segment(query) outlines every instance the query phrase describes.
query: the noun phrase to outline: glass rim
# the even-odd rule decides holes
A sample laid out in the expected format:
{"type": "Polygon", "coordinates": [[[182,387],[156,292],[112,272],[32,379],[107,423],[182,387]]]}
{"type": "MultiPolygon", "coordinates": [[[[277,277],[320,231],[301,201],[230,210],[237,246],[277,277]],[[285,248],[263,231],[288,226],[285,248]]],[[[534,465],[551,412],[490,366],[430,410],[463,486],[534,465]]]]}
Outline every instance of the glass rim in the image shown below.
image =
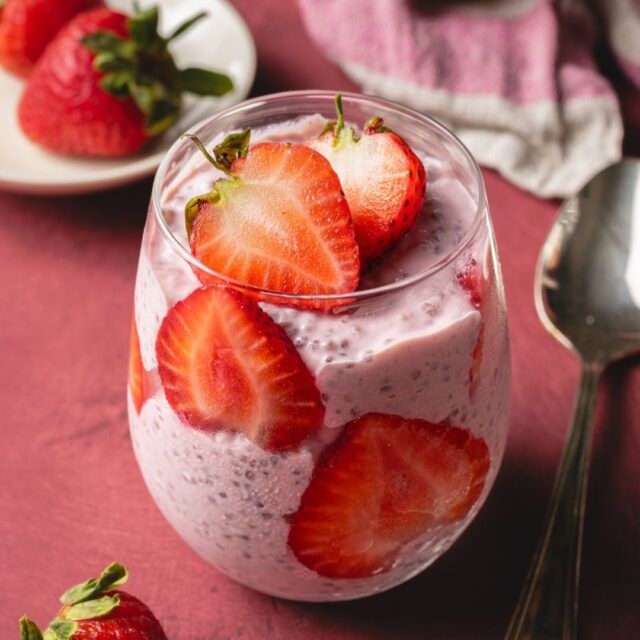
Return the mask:
{"type": "Polygon", "coordinates": [[[316,98],[333,100],[338,92],[345,101],[353,100],[392,110],[432,128],[456,144],[470,163],[478,190],[478,203],[472,222],[463,236],[446,255],[412,276],[383,285],[349,292],[325,294],[299,294],[274,291],[239,281],[209,268],[191,253],[174,234],[165,219],[160,200],[160,187],[168,167],[178,148],[186,142],[184,135],[175,140],[164,156],[156,173],[152,188],[152,201],[154,208],[154,216],[166,241],[179,256],[193,267],[236,289],[249,291],[274,302],[292,300],[325,301],[355,301],[401,290],[436,274],[458,257],[474,238],[487,209],[486,189],[479,165],[465,144],[449,129],[433,118],[392,101],[354,92],[341,92],[326,90],[295,90],[263,95],[235,104],[200,121],[187,130],[197,135],[201,130],[215,121],[232,115],[291,100],[306,100],[316,98]]]}

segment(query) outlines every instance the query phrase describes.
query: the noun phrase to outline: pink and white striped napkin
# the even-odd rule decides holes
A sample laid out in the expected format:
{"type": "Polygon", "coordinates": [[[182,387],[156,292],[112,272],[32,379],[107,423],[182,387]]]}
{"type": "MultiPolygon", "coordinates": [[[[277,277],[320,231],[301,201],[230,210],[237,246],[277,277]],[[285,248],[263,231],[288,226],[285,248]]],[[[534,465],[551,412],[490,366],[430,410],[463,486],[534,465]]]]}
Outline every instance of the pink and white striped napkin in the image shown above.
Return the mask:
{"type": "Polygon", "coordinates": [[[622,124],[616,93],[593,59],[599,37],[605,37],[622,69],[640,90],[640,0],[480,0],[461,2],[424,0],[298,0],[308,30],[318,45],[369,93],[401,102],[441,120],[461,137],[481,164],[494,168],[516,184],[540,196],[565,196],[579,189],[589,178],[621,156],[622,124]]]}

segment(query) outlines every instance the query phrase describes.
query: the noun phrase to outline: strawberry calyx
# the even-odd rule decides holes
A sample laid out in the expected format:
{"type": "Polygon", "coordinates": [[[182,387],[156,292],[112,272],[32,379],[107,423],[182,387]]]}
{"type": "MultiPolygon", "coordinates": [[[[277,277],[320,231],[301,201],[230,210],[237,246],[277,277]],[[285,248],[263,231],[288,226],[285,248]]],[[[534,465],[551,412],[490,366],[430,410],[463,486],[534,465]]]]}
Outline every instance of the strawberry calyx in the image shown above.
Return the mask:
{"type": "Polygon", "coordinates": [[[378,133],[391,132],[391,129],[385,126],[382,118],[378,116],[374,116],[365,123],[364,128],[364,133],[368,135],[378,133]]]}
{"type": "Polygon", "coordinates": [[[183,69],[177,67],[168,48],[169,43],[182,34],[206,16],[206,12],[200,12],[181,24],[166,38],[160,35],[157,30],[159,14],[157,6],[143,10],[139,10],[128,19],[129,37],[125,38],[106,30],[97,31],[82,38],[81,43],[94,54],[93,67],[101,73],[100,86],[106,92],[120,99],[131,99],[145,116],[145,127],[148,134],[152,136],[162,133],[176,120],[181,104],[182,92],[187,92],[205,96],[222,96],[234,88],[229,76],[209,70],[191,67],[183,69]]]}
{"type": "Polygon", "coordinates": [[[229,178],[216,181],[209,193],[192,198],[185,207],[185,222],[187,233],[189,238],[195,220],[203,208],[211,204],[217,204],[221,202],[227,189],[235,187],[242,181],[234,174],[232,166],[236,160],[246,157],[248,152],[251,133],[249,128],[245,130],[229,134],[213,150],[213,155],[209,153],[199,138],[193,134],[185,133],[184,137],[189,138],[194,143],[204,156],[215,168],[229,176],[229,178]]]}
{"type": "MultiPolygon", "coordinates": [[[[347,142],[357,143],[359,139],[356,135],[354,129],[345,125],[341,93],[336,95],[334,99],[337,119],[328,121],[320,133],[318,137],[321,138],[328,133],[332,134],[334,138],[332,146],[336,147],[347,142]]],[[[385,126],[383,119],[379,116],[373,116],[364,124],[363,131],[364,136],[369,134],[389,132],[392,130],[385,126]]]]}
{"type": "Polygon", "coordinates": [[[191,139],[209,162],[217,169],[228,175],[233,175],[232,166],[235,161],[240,158],[246,157],[248,152],[251,133],[249,128],[242,131],[229,134],[213,149],[213,156],[208,152],[203,144],[196,135],[188,133],[184,134],[184,137],[191,139]]]}
{"type": "Polygon", "coordinates": [[[71,640],[78,629],[77,621],[99,618],[105,616],[115,609],[120,603],[120,598],[117,592],[111,593],[114,588],[125,583],[128,578],[128,572],[125,567],[117,563],[112,563],[101,573],[100,577],[90,579],[67,590],[60,598],[63,606],[55,620],[42,632],[35,623],[25,616],[20,619],[20,640],[71,640]]]}

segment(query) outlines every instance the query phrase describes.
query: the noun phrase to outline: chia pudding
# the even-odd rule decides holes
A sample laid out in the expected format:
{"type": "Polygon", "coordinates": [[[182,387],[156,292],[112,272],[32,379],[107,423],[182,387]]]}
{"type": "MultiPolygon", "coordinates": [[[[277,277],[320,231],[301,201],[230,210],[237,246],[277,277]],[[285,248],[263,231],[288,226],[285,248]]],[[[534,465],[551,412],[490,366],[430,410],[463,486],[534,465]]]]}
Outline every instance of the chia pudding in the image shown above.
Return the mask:
{"type": "MultiPolygon", "coordinates": [[[[421,571],[449,548],[477,513],[493,483],[501,461],[507,432],[510,369],[505,309],[501,281],[487,212],[479,209],[479,194],[469,187],[451,150],[412,144],[424,165],[428,184],[424,205],[411,229],[361,277],[358,291],[368,292],[329,310],[313,310],[260,301],[261,309],[284,330],[315,381],[324,407],[324,422],[297,446],[285,451],[268,451],[240,433],[194,429],[169,403],[158,372],[156,345],[159,328],[170,309],[202,286],[191,265],[172,246],[158,224],[153,203],[143,240],[136,283],[134,316],[145,381],[145,401],[138,408],[129,392],[129,420],[135,453],[147,485],[159,509],[194,550],[226,575],[256,590],[291,599],[314,601],[346,600],[384,591],[421,571]],[[321,462],[336,445],[351,422],[369,414],[385,414],[455,427],[487,445],[488,467],[480,493],[462,517],[429,526],[402,545],[392,563],[366,576],[330,577],[304,565],[289,545],[290,525],[321,462]],[[471,266],[482,284],[481,301],[472,299],[463,276],[471,266]]],[[[189,248],[184,219],[185,204],[196,194],[206,193],[221,174],[195,151],[166,176],[160,192],[161,216],[177,242],[189,248]]],[[[317,136],[327,122],[321,115],[307,115],[252,130],[252,140],[299,142],[317,136]]],[[[209,148],[225,136],[221,130],[206,140],[209,148]]]]}

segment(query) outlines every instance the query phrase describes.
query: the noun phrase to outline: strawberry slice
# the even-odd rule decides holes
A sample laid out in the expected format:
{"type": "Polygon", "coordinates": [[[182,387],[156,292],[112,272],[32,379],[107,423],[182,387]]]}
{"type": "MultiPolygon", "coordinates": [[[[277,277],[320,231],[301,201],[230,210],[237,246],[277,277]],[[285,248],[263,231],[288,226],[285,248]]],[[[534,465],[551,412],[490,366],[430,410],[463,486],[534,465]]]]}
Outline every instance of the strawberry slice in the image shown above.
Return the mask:
{"type": "Polygon", "coordinates": [[[296,446],[322,423],[325,411],[313,378],[284,331],[250,299],[222,286],[199,288],[170,309],[159,330],[156,345],[158,368],[167,400],[174,410],[192,426],[212,432],[221,430],[239,432],[266,450],[282,450],[296,446]]]}
{"type": "MultiPolygon", "coordinates": [[[[341,189],[338,178],[325,158],[304,145],[264,142],[248,147],[250,131],[229,135],[216,149],[212,158],[197,138],[191,136],[210,162],[218,169],[228,174],[229,178],[218,180],[210,193],[193,198],[186,206],[186,222],[192,253],[207,266],[218,273],[242,283],[277,292],[295,294],[332,294],[354,291],[358,284],[360,263],[348,206],[341,189]]],[[[211,276],[199,272],[199,277],[206,283],[211,282],[211,276]]],[[[291,300],[293,306],[310,306],[303,301],[291,300]]]]}
{"type": "MultiPolygon", "coordinates": [[[[456,275],[458,281],[467,294],[471,303],[475,309],[482,311],[485,284],[479,270],[478,264],[475,258],[471,258],[456,275]]],[[[470,397],[474,395],[477,388],[482,357],[484,340],[484,323],[481,319],[478,337],[472,356],[472,364],[469,373],[469,379],[470,385],[469,389],[470,397]]]]}
{"type": "Polygon", "coordinates": [[[323,576],[334,578],[362,578],[390,569],[403,545],[435,526],[457,522],[466,516],[481,494],[490,463],[489,452],[484,440],[476,438],[464,429],[391,415],[367,414],[348,425],[341,441],[319,467],[302,497],[300,508],[293,517],[288,542],[291,549],[301,563],[323,576]]]}
{"type": "Polygon", "coordinates": [[[137,413],[139,414],[145,401],[145,371],[142,363],[139,339],[136,325],[135,318],[132,318],[130,342],[129,370],[128,381],[133,403],[137,413]]]}
{"type": "Polygon", "coordinates": [[[352,217],[363,266],[382,254],[412,226],[424,202],[426,187],[426,178],[423,164],[403,139],[383,126],[382,119],[374,117],[365,124],[362,136],[358,139],[351,127],[345,127],[341,99],[340,94],[336,98],[337,122],[330,122],[318,138],[305,143],[327,158],[338,175],[348,202],[352,217]]]}

